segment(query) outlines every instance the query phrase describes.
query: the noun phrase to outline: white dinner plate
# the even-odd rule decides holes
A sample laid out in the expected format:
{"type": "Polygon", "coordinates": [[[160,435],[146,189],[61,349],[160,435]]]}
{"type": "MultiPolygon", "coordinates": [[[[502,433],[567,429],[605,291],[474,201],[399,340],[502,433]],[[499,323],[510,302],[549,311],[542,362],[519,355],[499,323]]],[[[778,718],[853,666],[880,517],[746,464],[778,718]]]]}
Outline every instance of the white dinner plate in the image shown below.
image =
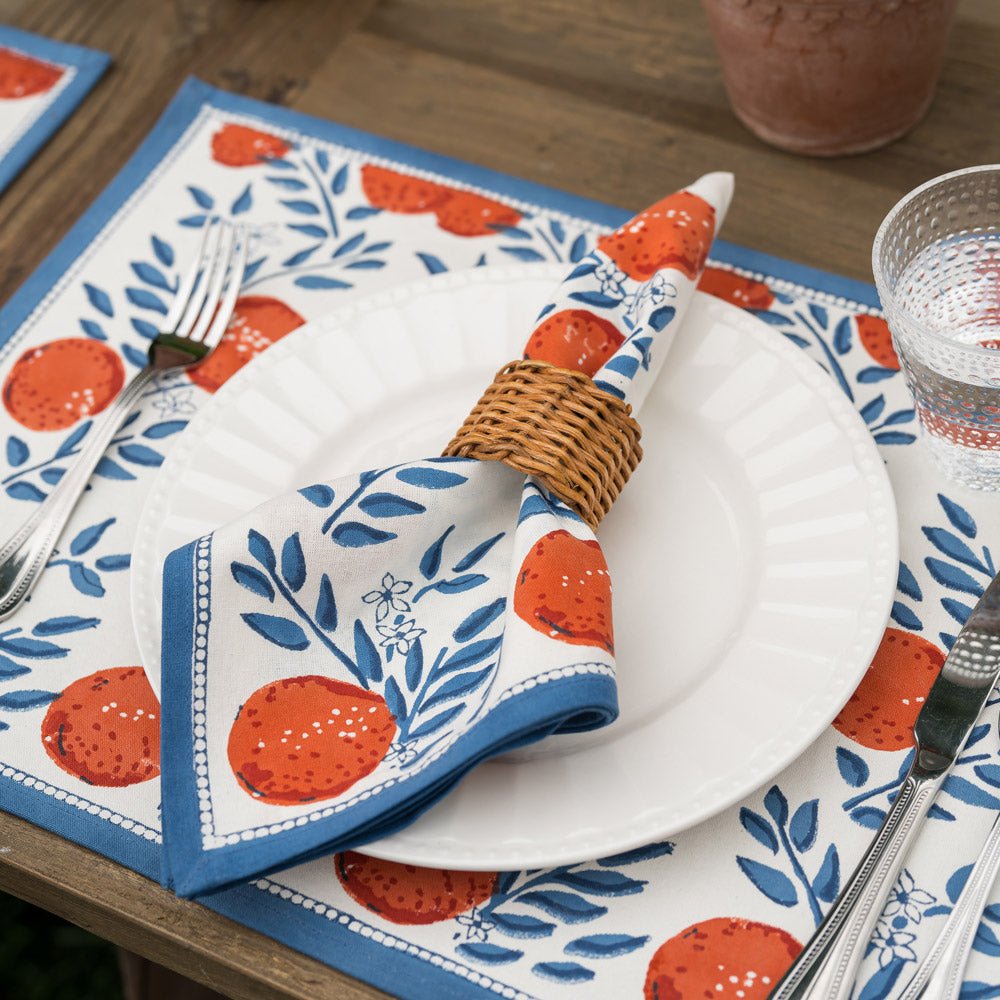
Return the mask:
{"type": "MultiPolygon", "coordinates": [[[[415,864],[468,869],[522,869],[569,863],[636,847],[689,827],[745,796],[794,760],[827,726],[859,682],[881,638],[898,574],[895,505],[882,460],[856,411],[815,363],[751,314],[698,293],[641,414],[645,457],[599,533],[613,579],[620,719],[597,733],[556,737],[476,768],[448,797],[406,830],[365,848],[366,853],[415,864]]],[[[199,412],[164,463],[143,511],[133,557],[132,600],[138,639],[150,681],[158,687],[161,565],[169,551],[236,518],[272,496],[346,473],[439,453],[501,364],[520,354],[534,318],[563,269],[530,265],[445,274],[369,297],[291,333],[229,381],[199,412]]]]}

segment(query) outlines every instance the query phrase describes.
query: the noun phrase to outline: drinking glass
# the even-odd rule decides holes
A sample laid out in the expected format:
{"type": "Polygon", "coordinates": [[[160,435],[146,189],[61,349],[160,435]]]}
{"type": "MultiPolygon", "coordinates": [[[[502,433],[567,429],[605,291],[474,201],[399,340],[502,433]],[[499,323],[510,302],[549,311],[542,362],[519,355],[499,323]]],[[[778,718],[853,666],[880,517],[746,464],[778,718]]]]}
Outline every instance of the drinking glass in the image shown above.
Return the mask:
{"type": "Polygon", "coordinates": [[[913,395],[924,442],[946,475],[971,489],[1000,490],[1000,164],[966,168],[935,178],[906,195],[887,215],[876,236],[873,249],[873,272],[893,340],[907,384],[913,395]]]}

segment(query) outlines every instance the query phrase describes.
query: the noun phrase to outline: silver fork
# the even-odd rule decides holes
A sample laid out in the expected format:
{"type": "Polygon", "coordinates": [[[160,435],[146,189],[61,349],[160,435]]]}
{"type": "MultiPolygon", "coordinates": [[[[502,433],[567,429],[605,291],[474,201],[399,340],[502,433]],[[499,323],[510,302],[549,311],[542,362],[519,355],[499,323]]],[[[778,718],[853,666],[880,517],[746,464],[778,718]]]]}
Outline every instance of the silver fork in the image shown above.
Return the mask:
{"type": "Polygon", "coordinates": [[[44,569],[54,547],[102,455],[146,387],[162,373],[192,366],[205,358],[221,342],[237,297],[247,257],[248,231],[223,220],[211,219],[205,224],[195,260],[181,282],[160,334],[151,342],[147,364],[121,392],[110,407],[94,422],[74,463],[47,498],[0,548],[0,622],[13,614],[28,595],[44,569]]]}

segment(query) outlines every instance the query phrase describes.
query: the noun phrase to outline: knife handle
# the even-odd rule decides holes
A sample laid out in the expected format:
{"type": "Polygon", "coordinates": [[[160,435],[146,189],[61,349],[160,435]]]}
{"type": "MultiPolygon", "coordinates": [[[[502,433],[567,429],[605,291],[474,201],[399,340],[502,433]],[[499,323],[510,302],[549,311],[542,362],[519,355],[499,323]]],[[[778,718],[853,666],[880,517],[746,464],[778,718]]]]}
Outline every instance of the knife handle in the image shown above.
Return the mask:
{"type": "Polygon", "coordinates": [[[874,840],[822,922],[799,956],[770,995],[770,1000],[850,1000],[857,968],[908,850],[915,838],[949,770],[929,772],[919,764],[922,754],[918,751],[895,800],[874,840]]]}

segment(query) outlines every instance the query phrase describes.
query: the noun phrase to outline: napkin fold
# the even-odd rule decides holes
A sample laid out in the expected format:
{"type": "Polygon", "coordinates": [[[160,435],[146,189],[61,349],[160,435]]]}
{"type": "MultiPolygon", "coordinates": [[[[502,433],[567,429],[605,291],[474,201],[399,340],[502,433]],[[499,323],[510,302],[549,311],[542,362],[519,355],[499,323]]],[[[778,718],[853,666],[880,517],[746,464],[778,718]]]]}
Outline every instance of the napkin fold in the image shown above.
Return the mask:
{"type": "MultiPolygon", "coordinates": [[[[164,568],[162,657],[164,882],[184,896],[198,895],[319,856],[370,842],[409,824],[480,761],[547,736],[605,726],[617,716],[611,581],[601,548],[588,524],[541,483],[500,463],[461,458],[428,458],[305,486],[170,554],[164,568]]],[[[732,175],[714,172],[659,202],[598,242],[596,250],[575,265],[542,311],[527,343],[524,357],[587,373],[601,389],[639,409],[684,314],[732,194],[732,175]]]]}

